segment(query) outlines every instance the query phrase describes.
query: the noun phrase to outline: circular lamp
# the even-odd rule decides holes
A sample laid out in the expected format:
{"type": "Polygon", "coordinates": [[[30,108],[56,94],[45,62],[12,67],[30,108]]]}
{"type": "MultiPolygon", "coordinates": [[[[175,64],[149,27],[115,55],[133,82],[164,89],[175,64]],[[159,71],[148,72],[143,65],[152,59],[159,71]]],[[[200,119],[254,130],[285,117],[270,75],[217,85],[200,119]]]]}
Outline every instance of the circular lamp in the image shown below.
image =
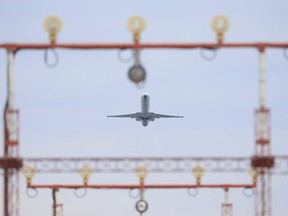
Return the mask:
{"type": "Polygon", "coordinates": [[[137,211],[140,213],[143,213],[147,211],[148,207],[148,203],[144,200],[140,200],[136,203],[136,207],[135,205],[137,211]]]}
{"type": "Polygon", "coordinates": [[[32,178],[34,177],[35,173],[35,169],[33,167],[29,166],[26,166],[22,168],[22,173],[23,175],[26,179],[27,184],[30,185],[32,182],[32,178]]]}
{"type": "Polygon", "coordinates": [[[134,16],[130,17],[127,24],[128,30],[132,32],[133,33],[140,33],[144,31],[146,27],[146,23],[144,19],[140,16],[134,16]]]}
{"type": "Polygon", "coordinates": [[[205,171],[204,167],[198,166],[196,166],[196,167],[192,169],[192,175],[196,178],[196,182],[197,184],[201,184],[201,180],[204,175],[205,175],[205,171]]]}
{"type": "Polygon", "coordinates": [[[259,170],[256,168],[251,168],[248,172],[250,176],[252,179],[253,184],[256,184],[257,182],[257,181],[259,174],[259,170]]]}
{"type": "Polygon", "coordinates": [[[144,31],[146,27],[146,23],[144,19],[140,16],[133,16],[129,18],[127,25],[129,31],[133,33],[134,37],[134,42],[137,43],[139,42],[140,38],[140,34],[144,31]]]}
{"type": "Polygon", "coordinates": [[[229,21],[226,17],[222,15],[217,15],[219,16],[216,16],[212,19],[211,24],[212,29],[214,30],[217,35],[217,37],[218,43],[222,43],[224,39],[224,33],[228,30],[229,26],[230,26],[229,21]]]}
{"type": "Polygon", "coordinates": [[[144,67],[139,64],[135,64],[137,65],[134,65],[129,69],[128,74],[129,79],[133,82],[137,84],[142,82],[145,81],[146,76],[146,72],[144,68],[144,67]]]}
{"type": "Polygon", "coordinates": [[[55,16],[50,16],[46,18],[44,22],[44,28],[49,34],[50,41],[51,43],[55,43],[57,38],[57,34],[61,31],[62,27],[62,23],[61,19],[55,16]]]}
{"type": "Polygon", "coordinates": [[[83,178],[83,182],[86,186],[88,183],[88,181],[91,176],[93,171],[92,171],[91,167],[87,166],[84,166],[80,168],[79,172],[80,176],[83,178]]]}
{"type": "Polygon", "coordinates": [[[138,166],[140,167],[137,167],[135,171],[137,176],[138,176],[139,180],[141,184],[144,184],[144,181],[146,177],[148,174],[148,170],[147,168],[143,166],[138,166]]]}

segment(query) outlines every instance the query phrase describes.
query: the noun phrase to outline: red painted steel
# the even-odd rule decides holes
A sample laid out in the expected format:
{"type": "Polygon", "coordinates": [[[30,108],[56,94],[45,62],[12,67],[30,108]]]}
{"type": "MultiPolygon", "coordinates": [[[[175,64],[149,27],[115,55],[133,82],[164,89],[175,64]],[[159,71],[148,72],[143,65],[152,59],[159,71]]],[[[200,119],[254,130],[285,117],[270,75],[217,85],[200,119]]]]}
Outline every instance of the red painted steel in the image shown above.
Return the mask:
{"type": "Polygon", "coordinates": [[[263,107],[258,108],[260,109],[255,110],[254,119],[255,140],[255,143],[261,145],[269,145],[271,142],[271,110],[263,107]],[[263,122],[265,125],[264,129],[263,127],[263,122]]]}
{"type": "Polygon", "coordinates": [[[23,164],[22,160],[19,156],[18,128],[18,123],[16,128],[17,138],[16,140],[10,140],[9,137],[7,118],[7,113],[16,113],[18,118],[18,110],[10,110],[6,107],[4,111],[4,121],[3,119],[4,125],[4,157],[0,159],[0,168],[3,168],[4,173],[3,178],[3,189],[4,187],[3,194],[3,216],[19,216],[19,171],[23,164]]]}
{"type": "Polygon", "coordinates": [[[254,188],[257,186],[254,184],[198,184],[200,185],[194,184],[149,184],[143,185],[135,184],[119,185],[115,184],[83,185],[77,185],[55,184],[42,184],[44,185],[30,184],[32,185],[27,185],[28,188],[37,189],[79,189],[83,188],[92,189],[179,189],[200,188],[250,188],[254,188]]]}
{"type": "Polygon", "coordinates": [[[266,43],[222,43],[221,44],[217,43],[144,43],[140,44],[134,43],[76,43],[54,44],[37,44],[27,43],[29,44],[21,43],[12,43],[0,44],[0,48],[3,48],[9,50],[16,50],[14,51],[25,49],[47,49],[52,48],[75,49],[145,49],[165,49],[186,49],[205,48],[209,49],[228,48],[256,48],[260,50],[260,51],[266,48],[288,48],[288,43],[266,43]]]}

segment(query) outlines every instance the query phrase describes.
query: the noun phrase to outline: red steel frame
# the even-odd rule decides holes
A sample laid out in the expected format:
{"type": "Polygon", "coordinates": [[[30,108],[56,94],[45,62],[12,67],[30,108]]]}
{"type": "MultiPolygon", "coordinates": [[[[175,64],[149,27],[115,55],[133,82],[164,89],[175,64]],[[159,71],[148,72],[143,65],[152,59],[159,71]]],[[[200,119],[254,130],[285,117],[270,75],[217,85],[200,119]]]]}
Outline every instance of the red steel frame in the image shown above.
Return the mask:
{"type": "Polygon", "coordinates": [[[205,48],[209,49],[230,48],[256,48],[260,50],[263,50],[267,48],[288,48],[288,42],[280,43],[266,43],[261,43],[106,43],[108,44],[102,43],[89,43],[91,44],[83,43],[73,43],[45,44],[41,43],[37,44],[29,43],[30,44],[16,43],[10,43],[0,44],[0,48],[3,48],[9,50],[36,49],[62,48],[69,49],[142,49],[146,48],[155,49],[188,49],[205,48]]]}
{"type": "MultiPolygon", "coordinates": [[[[254,189],[258,186],[256,184],[145,184],[140,182],[140,184],[96,184],[98,185],[92,184],[77,185],[67,184],[42,184],[40,185],[27,183],[27,189],[31,189],[36,190],[36,194],[38,194],[37,189],[50,189],[54,192],[56,191],[58,192],[63,189],[75,189],[73,190],[82,189],[122,189],[120,190],[127,189],[138,189],[143,192],[143,190],[148,189],[201,189],[205,188],[210,189],[224,189],[226,195],[229,189],[237,189],[241,188],[246,189],[254,189]]],[[[228,202],[228,196],[222,206],[222,216],[232,216],[232,204],[228,202]]],[[[58,203],[58,205],[54,199],[53,208],[53,216],[57,216],[57,210],[62,213],[63,205],[58,203]]]]}
{"type": "Polygon", "coordinates": [[[90,189],[179,189],[200,188],[220,188],[224,189],[228,188],[248,188],[246,189],[255,188],[257,184],[142,184],[144,185],[138,184],[124,184],[120,185],[114,184],[109,184],[87,185],[80,185],[48,184],[39,185],[35,184],[30,184],[32,185],[27,185],[27,188],[36,189],[81,189],[85,188],[90,189]]]}
{"type": "Polygon", "coordinates": [[[4,114],[4,158],[0,160],[0,167],[3,168],[4,172],[3,182],[4,186],[4,197],[3,195],[4,203],[3,207],[4,216],[18,216],[19,214],[19,171],[22,166],[22,161],[19,156],[18,133],[19,133],[18,122],[18,110],[13,110],[5,109],[4,114]],[[7,115],[12,114],[17,114],[16,125],[17,140],[9,140],[6,125],[7,127],[7,115]]]}

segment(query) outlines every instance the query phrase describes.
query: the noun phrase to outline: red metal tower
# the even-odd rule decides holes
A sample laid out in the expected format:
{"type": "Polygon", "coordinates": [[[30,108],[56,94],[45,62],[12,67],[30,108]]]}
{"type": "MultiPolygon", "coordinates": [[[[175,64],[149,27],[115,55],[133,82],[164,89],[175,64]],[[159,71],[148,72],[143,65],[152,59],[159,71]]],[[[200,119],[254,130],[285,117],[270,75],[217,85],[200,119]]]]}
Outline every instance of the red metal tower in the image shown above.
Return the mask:
{"type": "Polygon", "coordinates": [[[0,166],[4,171],[3,179],[4,187],[4,203],[3,208],[4,212],[4,216],[19,216],[19,170],[22,166],[22,161],[19,157],[19,138],[18,127],[19,117],[18,119],[19,112],[14,107],[14,84],[13,80],[14,76],[14,50],[8,50],[8,56],[7,79],[7,100],[4,111],[4,152],[3,157],[0,161],[0,166]]]}
{"type": "Polygon", "coordinates": [[[271,155],[271,123],[270,110],[266,108],[265,101],[265,78],[266,74],[265,67],[265,49],[259,49],[259,108],[255,112],[255,155],[252,159],[252,165],[258,174],[259,176],[258,184],[256,192],[255,201],[255,216],[272,216],[271,181],[271,169],[274,165],[274,159],[271,155]]]}

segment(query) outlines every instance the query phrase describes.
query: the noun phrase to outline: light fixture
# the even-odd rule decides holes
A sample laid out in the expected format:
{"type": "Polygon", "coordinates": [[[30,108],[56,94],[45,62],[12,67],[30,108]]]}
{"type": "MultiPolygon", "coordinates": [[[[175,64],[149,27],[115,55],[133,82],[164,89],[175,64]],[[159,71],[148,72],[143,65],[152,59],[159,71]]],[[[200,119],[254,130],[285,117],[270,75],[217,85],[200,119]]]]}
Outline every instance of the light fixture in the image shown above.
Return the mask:
{"type": "Polygon", "coordinates": [[[146,72],[143,66],[139,64],[136,64],[134,65],[129,68],[128,75],[129,79],[133,82],[137,84],[138,84],[145,81],[146,76],[146,72]]]}
{"type": "Polygon", "coordinates": [[[140,184],[144,184],[144,181],[148,174],[148,169],[146,167],[142,166],[138,166],[135,171],[137,176],[138,176],[140,184]]]}
{"type": "Polygon", "coordinates": [[[31,185],[32,181],[33,176],[34,178],[35,173],[35,169],[33,167],[29,166],[26,166],[22,168],[22,172],[23,176],[27,179],[26,180],[27,185],[31,185]]]}
{"type": "MultiPolygon", "coordinates": [[[[133,65],[129,68],[128,75],[129,79],[136,84],[138,84],[145,81],[146,76],[146,72],[140,61],[140,49],[136,47],[135,47],[133,51],[134,55],[134,65],[133,65]]],[[[140,40],[140,36],[143,31],[144,31],[146,27],[146,23],[144,19],[140,16],[136,15],[129,18],[127,24],[128,29],[133,35],[133,39],[135,44],[138,44],[140,40]]]]}
{"type": "Polygon", "coordinates": [[[196,178],[196,182],[198,185],[201,184],[201,180],[204,175],[205,175],[205,171],[204,167],[198,166],[197,166],[193,168],[192,171],[192,175],[196,178]]]}
{"type": "Polygon", "coordinates": [[[222,15],[217,15],[219,16],[216,16],[212,19],[211,24],[212,29],[216,32],[217,36],[218,43],[222,43],[224,39],[224,33],[228,30],[229,26],[230,26],[229,21],[226,17],[222,15]]]}
{"type": "Polygon", "coordinates": [[[253,184],[257,184],[257,182],[259,174],[259,170],[256,168],[251,168],[251,170],[250,168],[248,172],[249,174],[252,179],[253,184]]]}
{"type": "Polygon", "coordinates": [[[135,43],[138,43],[140,40],[140,34],[144,31],[146,27],[146,23],[144,19],[140,16],[133,16],[131,17],[130,17],[127,23],[128,30],[133,33],[133,38],[135,43]]]}
{"type": "Polygon", "coordinates": [[[61,31],[62,27],[62,23],[61,19],[55,16],[50,16],[46,18],[44,22],[44,28],[49,34],[49,38],[51,43],[55,43],[57,38],[57,34],[61,31]]]}
{"type": "Polygon", "coordinates": [[[144,200],[140,200],[136,203],[136,207],[135,205],[137,211],[142,214],[143,213],[147,211],[148,209],[148,203],[144,200]]]}
{"type": "Polygon", "coordinates": [[[83,179],[83,184],[86,185],[88,184],[88,181],[92,174],[92,170],[91,167],[87,166],[84,166],[80,168],[79,173],[80,175],[83,179]]]}

